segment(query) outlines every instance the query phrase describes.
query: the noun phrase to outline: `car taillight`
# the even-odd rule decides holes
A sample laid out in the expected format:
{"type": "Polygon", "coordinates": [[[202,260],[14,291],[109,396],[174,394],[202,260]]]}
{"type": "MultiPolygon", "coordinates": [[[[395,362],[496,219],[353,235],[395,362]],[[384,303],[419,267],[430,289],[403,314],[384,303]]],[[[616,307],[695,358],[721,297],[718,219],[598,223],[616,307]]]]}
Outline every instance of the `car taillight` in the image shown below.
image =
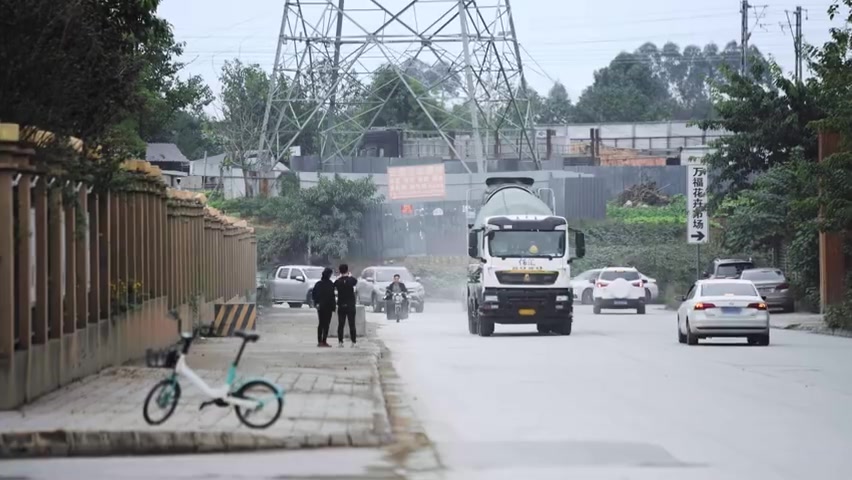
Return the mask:
{"type": "Polygon", "coordinates": [[[761,302],[759,303],[752,303],[748,305],[748,308],[753,308],[759,310],[767,310],[767,306],[765,303],[761,302]]]}
{"type": "Polygon", "coordinates": [[[633,282],[632,285],[636,287],[641,287],[642,285],[641,281],[635,281],[637,282],[633,282]]]}
{"type": "Polygon", "coordinates": [[[597,282],[597,285],[595,285],[599,288],[602,288],[608,286],[608,283],[604,282],[597,282]]]}
{"type": "Polygon", "coordinates": [[[785,282],[778,285],[775,289],[777,291],[781,291],[789,289],[789,284],[785,282]]]}
{"type": "Polygon", "coordinates": [[[711,303],[710,303],[699,302],[695,304],[694,309],[697,310],[704,310],[712,308],[716,308],[715,304],[711,303]]]}

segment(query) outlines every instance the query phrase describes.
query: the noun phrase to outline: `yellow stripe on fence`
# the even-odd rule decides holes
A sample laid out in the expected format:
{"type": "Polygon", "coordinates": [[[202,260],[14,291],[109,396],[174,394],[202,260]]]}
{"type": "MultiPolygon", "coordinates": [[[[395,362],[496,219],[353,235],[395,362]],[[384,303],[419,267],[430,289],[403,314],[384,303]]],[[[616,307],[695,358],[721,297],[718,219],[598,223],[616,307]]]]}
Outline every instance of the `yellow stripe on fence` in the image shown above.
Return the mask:
{"type": "Polygon", "coordinates": [[[212,334],[220,337],[233,335],[234,331],[239,330],[252,330],[256,329],[256,315],[257,317],[256,305],[252,303],[232,303],[228,304],[216,304],[214,307],[214,321],[211,330],[212,334]]]}

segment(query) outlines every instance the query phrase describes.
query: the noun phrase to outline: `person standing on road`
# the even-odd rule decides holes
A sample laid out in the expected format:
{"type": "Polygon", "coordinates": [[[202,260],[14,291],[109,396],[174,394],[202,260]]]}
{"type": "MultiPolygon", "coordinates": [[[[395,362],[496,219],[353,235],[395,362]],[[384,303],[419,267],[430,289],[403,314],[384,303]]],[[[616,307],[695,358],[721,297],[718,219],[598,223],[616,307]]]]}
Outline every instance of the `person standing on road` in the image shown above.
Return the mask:
{"type": "Polygon", "coordinates": [[[352,347],[356,346],[356,327],[355,323],[356,307],[355,287],[357,283],[357,279],[352,277],[347,264],[340,264],[339,269],[340,277],[333,283],[337,291],[338,311],[338,333],[339,347],[343,347],[344,325],[348,318],[352,347]]]}
{"type": "Polygon", "coordinates": [[[317,309],[319,322],[318,327],[318,347],[331,347],[327,342],[332,315],[335,310],[335,284],[330,280],[333,270],[327,267],[321,274],[321,279],[317,281],[312,290],[312,298],[317,309]]]}

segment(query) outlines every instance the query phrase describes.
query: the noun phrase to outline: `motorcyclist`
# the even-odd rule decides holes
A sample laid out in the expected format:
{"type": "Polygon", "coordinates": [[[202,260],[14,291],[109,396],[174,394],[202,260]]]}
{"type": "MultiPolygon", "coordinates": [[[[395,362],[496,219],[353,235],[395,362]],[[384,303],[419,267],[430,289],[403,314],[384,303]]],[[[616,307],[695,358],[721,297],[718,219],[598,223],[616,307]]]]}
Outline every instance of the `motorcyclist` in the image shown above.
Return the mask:
{"type": "Polygon", "coordinates": [[[392,283],[387,287],[386,292],[385,299],[390,299],[393,293],[402,293],[404,298],[406,298],[408,292],[407,288],[403,282],[401,282],[399,274],[394,274],[392,283]]]}

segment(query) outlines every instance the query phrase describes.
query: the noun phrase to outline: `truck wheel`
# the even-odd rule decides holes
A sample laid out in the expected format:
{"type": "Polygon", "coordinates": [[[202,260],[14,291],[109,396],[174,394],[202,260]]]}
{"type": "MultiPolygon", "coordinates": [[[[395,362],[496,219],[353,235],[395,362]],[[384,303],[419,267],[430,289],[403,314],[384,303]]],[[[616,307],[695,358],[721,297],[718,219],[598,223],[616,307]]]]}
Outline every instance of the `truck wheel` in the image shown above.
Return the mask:
{"type": "Polygon", "coordinates": [[[469,333],[473,335],[477,335],[477,327],[475,315],[473,313],[469,305],[467,315],[468,319],[469,333]]]}
{"type": "Polygon", "coordinates": [[[561,325],[561,332],[560,330],[561,335],[565,336],[569,336],[572,332],[573,318],[569,316],[568,318],[564,319],[561,325]]]}
{"type": "Polygon", "coordinates": [[[495,326],[493,320],[486,317],[479,316],[478,327],[479,336],[483,337],[487,337],[491,336],[494,332],[495,326]]]}
{"type": "Polygon", "coordinates": [[[550,333],[551,329],[552,328],[548,325],[538,324],[536,325],[538,333],[542,334],[546,334],[550,333]]]}

